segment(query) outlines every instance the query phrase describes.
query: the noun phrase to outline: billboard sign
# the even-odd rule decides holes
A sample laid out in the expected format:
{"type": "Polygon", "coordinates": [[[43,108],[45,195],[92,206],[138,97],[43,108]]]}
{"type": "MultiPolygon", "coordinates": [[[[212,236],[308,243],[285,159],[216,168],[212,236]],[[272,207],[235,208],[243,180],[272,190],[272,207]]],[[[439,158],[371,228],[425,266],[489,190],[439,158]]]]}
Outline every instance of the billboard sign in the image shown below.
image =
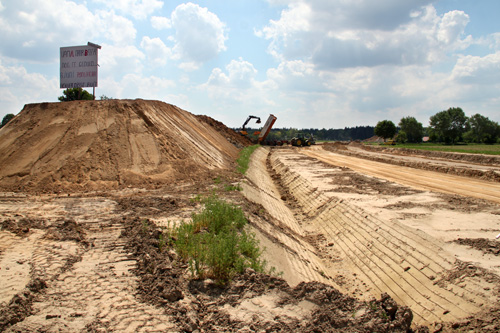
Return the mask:
{"type": "Polygon", "coordinates": [[[98,48],[90,45],[86,45],[82,46],[62,47],[60,49],[60,89],[86,87],[97,87],[98,83],[98,48]]]}

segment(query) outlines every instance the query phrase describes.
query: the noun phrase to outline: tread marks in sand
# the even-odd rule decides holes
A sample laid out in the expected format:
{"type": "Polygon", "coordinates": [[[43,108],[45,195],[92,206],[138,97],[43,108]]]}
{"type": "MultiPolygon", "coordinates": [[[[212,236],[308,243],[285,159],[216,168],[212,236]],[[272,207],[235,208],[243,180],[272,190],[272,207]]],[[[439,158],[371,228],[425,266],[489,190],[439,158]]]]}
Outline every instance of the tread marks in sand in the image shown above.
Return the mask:
{"type": "MultiPolygon", "coordinates": [[[[284,188],[304,217],[304,228],[318,232],[324,237],[325,244],[335,244],[336,249],[341,251],[343,258],[360,279],[366,283],[374,297],[378,297],[382,292],[386,292],[398,302],[410,306],[415,313],[415,322],[419,324],[427,324],[444,321],[457,321],[477,312],[488,303],[487,297],[463,285],[454,284],[450,281],[443,283],[437,283],[445,275],[455,267],[454,258],[445,252],[425,234],[404,226],[396,221],[383,221],[365,212],[360,208],[349,204],[320,191],[299,174],[290,170],[280,158],[280,150],[274,150],[270,157],[271,164],[284,188]]],[[[290,151],[282,153],[290,154],[290,151]]]]}
{"type": "MultiPolygon", "coordinates": [[[[25,318],[3,317],[9,321],[4,327],[9,331],[80,331],[85,330],[134,331],[141,329],[152,331],[172,330],[171,318],[162,311],[151,305],[139,302],[135,297],[138,281],[130,271],[135,265],[135,260],[131,260],[124,248],[124,240],[119,238],[124,225],[108,213],[108,218],[95,220],[79,214],[83,211],[89,212],[88,201],[68,198],[51,202],[50,205],[70,216],[76,223],[66,223],[66,227],[74,225],[72,235],[83,232],[85,236],[83,243],[57,238],[65,223],[60,223],[58,230],[50,229],[56,222],[48,223],[47,232],[43,236],[44,230],[31,228],[32,235],[25,239],[11,234],[6,231],[0,231],[1,240],[10,240],[6,246],[21,246],[30,240],[34,245],[27,248],[26,261],[25,265],[29,265],[31,273],[31,281],[41,280],[47,287],[34,294],[29,292],[30,282],[27,286],[24,281],[17,281],[20,298],[30,295],[29,303],[30,311],[25,314],[25,318]]],[[[92,199],[90,203],[99,214],[93,215],[102,216],[111,209],[109,200],[104,199],[99,202],[92,199]]],[[[5,313],[17,310],[12,302],[4,306],[5,313]]],[[[0,254],[2,264],[6,258],[0,254]]]]}

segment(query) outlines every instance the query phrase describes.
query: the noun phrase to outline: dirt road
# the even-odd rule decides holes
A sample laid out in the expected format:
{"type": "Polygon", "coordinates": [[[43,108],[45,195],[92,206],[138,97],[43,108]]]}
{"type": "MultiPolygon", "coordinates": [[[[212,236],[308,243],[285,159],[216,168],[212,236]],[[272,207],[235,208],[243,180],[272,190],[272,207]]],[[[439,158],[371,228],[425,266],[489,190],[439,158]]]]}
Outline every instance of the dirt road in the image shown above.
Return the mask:
{"type": "Polygon", "coordinates": [[[495,183],[439,173],[425,170],[412,169],[368,160],[334,153],[325,151],[319,147],[314,147],[315,149],[301,151],[304,155],[309,156],[329,164],[341,167],[345,167],[359,172],[368,175],[385,179],[390,181],[420,189],[452,194],[456,194],[468,197],[473,197],[488,200],[493,202],[500,203],[500,183],[495,183]]]}

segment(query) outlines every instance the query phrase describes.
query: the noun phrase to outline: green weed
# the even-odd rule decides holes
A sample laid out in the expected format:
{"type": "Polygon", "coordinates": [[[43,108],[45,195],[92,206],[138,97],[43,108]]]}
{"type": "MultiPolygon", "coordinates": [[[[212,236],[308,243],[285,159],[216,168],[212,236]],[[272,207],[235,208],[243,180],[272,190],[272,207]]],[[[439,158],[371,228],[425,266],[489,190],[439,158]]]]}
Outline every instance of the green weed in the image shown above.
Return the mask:
{"type": "Polygon", "coordinates": [[[239,184],[235,185],[231,185],[227,184],[224,186],[224,190],[227,192],[234,191],[242,191],[242,189],[240,185],[239,184]]]}
{"type": "Polygon", "coordinates": [[[159,234],[159,238],[158,247],[160,252],[162,252],[165,247],[166,243],[166,242],[163,236],[163,233],[161,233],[159,234]]]}
{"type": "Polygon", "coordinates": [[[176,238],[174,245],[178,253],[189,265],[192,274],[200,278],[211,277],[222,283],[227,282],[237,273],[241,273],[248,267],[260,272],[265,272],[266,262],[260,259],[261,251],[254,234],[245,230],[247,222],[241,209],[214,196],[202,200],[205,206],[201,213],[193,214],[190,222],[180,224],[175,230],[176,238]]]}
{"type": "Polygon", "coordinates": [[[248,170],[249,165],[250,157],[255,150],[260,146],[258,145],[254,145],[252,146],[246,147],[241,150],[238,158],[237,161],[238,164],[237,171],[243,174],[248,170]]]}

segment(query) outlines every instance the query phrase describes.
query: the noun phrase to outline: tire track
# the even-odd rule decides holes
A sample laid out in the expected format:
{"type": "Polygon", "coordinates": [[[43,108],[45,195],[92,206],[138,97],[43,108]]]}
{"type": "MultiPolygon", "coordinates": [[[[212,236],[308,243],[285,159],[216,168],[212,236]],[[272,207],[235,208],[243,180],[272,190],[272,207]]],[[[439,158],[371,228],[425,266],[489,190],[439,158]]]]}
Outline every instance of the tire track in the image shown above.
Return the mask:
{"type": "Polygon", "coordinates": [[[299,205],[301,210],[308,218],[307,224],[308,228],[322,233],[328,242],[336,244],[359,277],[371,286],[373,292],[387,292],[397,301],[410,307],[414,311],[416,323],[427,324],[437,321],[448,321],[461,319],[479,311],[489,300],[479,292],[451,283],[441,287],[435,282],[455,267],[453,256],[447,253],[426,235],[393,221],[382,221],[365,212],[361,208],[350,205],[318,190],[301,175],[291,170],[284,157],[288,154],[288,163],[292,163],[290,152],[274,150],[270,160],[277,174],[281,175],[281,182],[299,205]]]}
{"type": "Polygon", "coordinates": [[[132,332],[137,331],[160,332],[176,330],[171,317],[164,313],[164,310],[141,302],[135,297],[138,280],[131,271],[135,266],[135,260],[130,259],[124,248],[124,240],[120,237],[122,228],[121,219],[113,219],[118,216],[113,213],[115,203],[106,199],[80,199],[55,200],[58,215],[63,210],[66,216],[73,218],[84,230],[91,246],[84,248],[73,242],[56,242],[40,239],[31,259],[32,274],[44,279],[48,286],[33,304],[33,314],[22,321],[8,328],[7,332],[28,331],[80,331],[95,330],[132,332]]]}
{"type": "Polygon", "coordinates": [[[243,193],[247,199],[263,206],[275,220],[271,223],[257,219],[252,220],[253,223],[257,223],[257,227],[268,235],[273,235],[284,247],[289,249],[286,253],[286,257],[280,262],[290,267],[294,274],[292,278],[285,276],[284,277],[290,284],[294,285],[301,281],[318,281],[338,287],[330,280],[322,276],[327,269],[322,265],[321,260],[315,255],[315,250],[310,244],[303,240],[304,236],[303,230],[291,212],[281,199],[279,193],[267,171],[266,162],[269,151],[264,148],[259,148],[253,153],[249,169],[247,173],[248,183],[242,183],[243,193]]]}

